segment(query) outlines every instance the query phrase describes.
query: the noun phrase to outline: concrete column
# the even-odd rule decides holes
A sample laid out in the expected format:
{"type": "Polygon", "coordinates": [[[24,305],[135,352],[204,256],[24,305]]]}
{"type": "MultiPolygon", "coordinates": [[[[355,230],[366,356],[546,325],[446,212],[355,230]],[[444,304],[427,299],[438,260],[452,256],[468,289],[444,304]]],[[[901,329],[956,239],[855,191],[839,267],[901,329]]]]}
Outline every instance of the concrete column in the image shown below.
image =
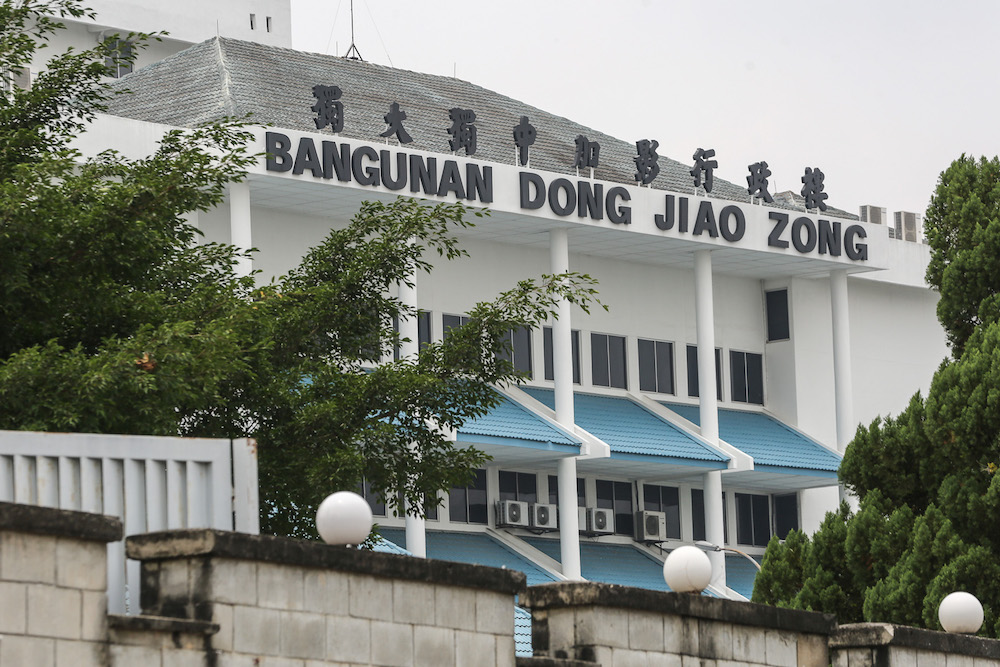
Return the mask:
{"type": "MultiPolygon", "coordinates": [[[[230,204],[230,243],[242,251],[245,251],[253,247],[252,240],[252,221],[250,199],[250,188],[247,180],[239,183],[234,182],[229,184],[230,204]]],[[[241,276],[250,275],[253,269],[252,262],[249,258],[243,258],[238,263],[236,269],[237,274],[241,276]]]]}
{"type": "MultiPolygon", "coordinates": [[[[426,558],[426,529],[423,508],[419,508],[420,513],[417,517],[410,513],[411,505],[406,503],[405,532],[406,547],[414,556],[426,558]]],[[[401,316],[399,320],[399,331],[401,338],[410,339],[400,343],[400,358],[415,358],[419,350],[419,342],[418,319],[415,312],[413,316],[409,318],[401,316]]],[[[411,273],[412,287],[399,283],[399,297],[402,304],[416,308],[417,302],[416,275],[411,273]]]]}
{"type": "MultiPolygon", "coordinates": [[[[569,580],[582,580],[580,556],[576,461],[574,457],[559,459],[557,471],[561,560],[563,573],[569,580]]],[[[558,318],[554,321],[552,338],[556,420],[572,433],[575,427],[573,387],[571,307],[568,300],[562,299],[557,305],[558,318]]],[[[569,271],[568,229],[562,228],[550,231],[550,270],[554,275],[569,271]]]]}
{"type": "MultiPolygon", "coordinates": [[[[711,250],[697,250],[694,255],[697,341],[698,349],[699,409],[702,436],[713,445],[718,445],[718,404],[716,384],[713,283],[711,250]]],[[[712,471],[704,475],[704,486],[706,522],[706,540],[721,547],[725,545],[721,471],[712,471]]],[[[712,584],[725,586],[725,560],[723,552],[708,552],[713,568],[712,584]]]]}
{"type": "Polygon", "coordinates": [[[853,413],[852,381],[849,310],[847,275],[846,270],[834,270],[830,275],[833,338],[833,350],[837,444],[838,450],[843,453],[857,431],[853,413]]]}

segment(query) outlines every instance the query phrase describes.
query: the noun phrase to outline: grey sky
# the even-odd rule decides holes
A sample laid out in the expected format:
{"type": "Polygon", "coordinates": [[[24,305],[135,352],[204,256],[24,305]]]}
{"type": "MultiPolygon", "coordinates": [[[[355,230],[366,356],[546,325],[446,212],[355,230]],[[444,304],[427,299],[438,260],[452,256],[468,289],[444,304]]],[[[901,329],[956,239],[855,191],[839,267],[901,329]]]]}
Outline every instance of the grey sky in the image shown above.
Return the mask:
{"type": "MultiPolygon", "coordinates": [[[[659,153],[687,163],[698,147],[717,150],[718,176],[742,185],[750,163],[766,159],[772,171],[771,191],[800,189],[804,167],[819,167],[825,173],[829,204],[854,212],[864,203],[923,213],[940,172],[962,153],[993,156],[1000,153],[1000,2],[989,0],[748,1],[689,2],[564,0],[443,1],[355,0],[356,44],[366,60],[403,69],[459,77],[631,142],[645,138],[659,140],[659,153]]],[[[343,55],[350,43],[349,0],[292,0],[293,42],[298,49],[343,55]]]]}

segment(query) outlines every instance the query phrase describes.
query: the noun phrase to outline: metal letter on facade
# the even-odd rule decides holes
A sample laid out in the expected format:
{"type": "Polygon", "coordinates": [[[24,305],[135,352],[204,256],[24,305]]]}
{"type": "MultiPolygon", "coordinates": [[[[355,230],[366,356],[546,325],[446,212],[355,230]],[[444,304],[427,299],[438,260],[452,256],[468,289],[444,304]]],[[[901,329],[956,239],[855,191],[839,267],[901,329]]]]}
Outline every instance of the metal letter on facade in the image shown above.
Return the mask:
{"type": "Polygon", "coordinates": [[[644,140],[636,141],[637,156],[633,159],[637,170],[634,176],[635,180],[644,185],[651,183],[656,177],[660,170],[658,164],[659,155],[655,152],[658,145],[657,140],[644,140]]]}
{"type": "Polygon", "coordinates": [[[805,198],[805,208],[812,209],[819,207],[820,211],[826,211],[828,207],[825,201],[828,197],[828,194],[822,191],[826,188],[823,183],[825,176],[821,170],[817,168],[813,169],[807,167],[801,180],[804,185],[801,191],[801,195],[805,198]]]}
{"type": "Polygon", "coordinates": [[[575,154],[574,167],[581,168],[597,168],[599,161],[600,143],[591,141],[583,135],[578,135],[575,140],[575,154]]]}
{"type": "Polygon", "coordinates": [[[762,161],[747,166],[750,173],[746,178],[748,185],[748,194],[752,197],[757,197],[762,198],[768,203],[773,203],[773,198],[768,190],[768,179],[772,174],[766,161],[762,161]]]}
{"type": "Polygon", "coordinates": [[[477,149],[477,129],[474,124],[477,115],[470,109],[456,108],[449,110],[449,117],[453,124],[446,131],[453,137],[449,141],[449,145],[452,151],[457,151],[461,148],[465,148],[467,156],[475,153],[477,149]]]}
{"type": "Polygon", "coordinates": [[[317,85],[312,88],[313,95],[317,101],[310,109],[318,115],[314,120],[317,129],[320,130],[329,125],[334,133],[342,132],[344,123],[344,110],[343,103],[339,101],[343,91],[337,86],[317,85]]]}
{"type": "Polygon", "coordinates": [[[409,143],[413,141],[411,137],[402,125],[402,121],[407,118],[406,112],[401,111],[397,102],[393,102],[390,106],[390,111],[383,116],[388,128],[379,136],[383,137],[388,137],[395,134],[398,141],[402,144],[409,143]]]}
{"type": "Polygon", "coordinates": [[[520,122],[513,130],[513,136],[515,143],[519,150],[519,162],[521,166],[527,165],[529,153],[528,148],[535,142],[536,134],[536,128],[530,124],[527,116],[521,116],[520,122]]]}
{"type": "Polygon", "coordinates": [[[718,162],[709,158],[715,157],[716,153],[714,149],[706,149],[698,148],[693,155],[694,164],[689,172],[694,178],[693,183],[696,188],[703,186],[707,194],[712,191],[714,183],[714,169],[718,167],[718,162]]]}

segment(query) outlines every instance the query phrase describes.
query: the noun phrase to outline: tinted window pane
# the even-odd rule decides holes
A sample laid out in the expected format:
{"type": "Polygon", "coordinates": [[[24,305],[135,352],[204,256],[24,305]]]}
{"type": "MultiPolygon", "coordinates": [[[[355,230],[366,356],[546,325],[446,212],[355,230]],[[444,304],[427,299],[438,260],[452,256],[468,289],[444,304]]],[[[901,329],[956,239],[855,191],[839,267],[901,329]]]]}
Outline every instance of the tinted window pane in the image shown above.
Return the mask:
{"type": "Polygon", "coordinates": [[[597,505],[598,508],[614,508],[614,486],[611,481],[601,480],[597,480],[596,483],[597,505]]]}
{"type": "Polygon", "coordinates": [[[657,391],[657,381],[655,343],[649,340],[641,339],[637,341],[639,369],[639,389],[642,391],[657,391]]]}
{"type": "Polygon", "coordinates": [[[643,485],[643,500],[644,510],[649,511],[660,511],[660,487],[653,485],[643,485]]]}
{"type": "Polygon", "coordinates": [[[687,365],[688,387],[688,395],[692,397],[699,397],[698,374],[698,355],[696,346],[687,345],[687,365]]]}
{"type": "Polygon", "coordinates": [[[468,514],[470,523],[477,523],[484,524],[488,523],[487,506],[486,481],[486,474],[485,470],[476,470],[474,485],[469,487],[468,494],[468,503],[469,507],[468,514]]]}
{"type": "Polygon", "coordinates": [[[789,495],[777,496],[774,497],[775,528],[777,536],[783,540],[791,530],[796,530],[799,528],[798,515],[798,506],[797,497],[794,493],[789,495]]]}
{"type": "Polygon", "coordinates": [[[756,404],[763,405],[764,401],[763,371],[762,364],[762,355],[749,353],[746,356],[747,394],[747,402],[756,404]]]}
{"type": "Polygon", "coordinates": [[[706,540],[705,512],[704,505],[704,492],[700,489],[692,489],[691,493],[692,515],[692,528],[693,534],[692,536],[694,540],[706,540]]]}
{"type": "Polygon", "coordinates": [[[531,473],[518,473],[517,478],[518,489],[517,500],[532,504],[538,502],[537,491],[537,478],[535,474],[531,473]]]}
{"type": "Polygon", "coordinates": [[[468,522],[467,491],[466,487],[455,487],[451,489],[449,496],[449,516],[451,521],[456,522],[468,522]]]}
{"type": "Polygon", "coordinates": [[[722,350],[716,347],[715,354],[715,370],[717,389],[717,397],[719,401],[723,400],[722,361],[722,350]]]}
{"type": "Polygon", "coordinates": [[[627,389],[626,358],[626,341],[624,337],[614,336],[608,336],[609,358],[611,387],[627,389]]]}
{"type": "Polygon", "coordinates": [[[499,496],[500,500],[517,500],[517,478],[516,473],[508,471],[499,471],[499,496]]]}
{"type": "Polygon", "coordinates": [[[514,364],[516,369],[531,379],[532,375],[531,340],[531,330],[525,326],[514,330],[512,335],[513,339],[514,364]]]}
{"type": "Polygon", "coordinates": [[[544,380],[554,380],[553,343],[553,329],[550,327],[543,327],[543,348],[544,380]]]}
{"type": "Polygon", "coordinates": [[[737,527],[737,542],[741,544],[754,544],[753,537],[753,527],[754,529],[753,515],[752,496],[748,494],[741,494],[737,493],[735,496],[737,527]]]}
{"type": "Polygon", "coordinates": [[[756,546],[766,547],[770,537],[769,502],[768,496],[760,495],[752,495],[753,511],[753,523],[754,539],[753,544],[756,546]]]}
{"type": "Polygon", "coordinates": [[[623,535],[632,535],[634,531],[634,523],[631,484],[627,482],[614,482],[614,491],[615,533],[623,535]]]}
{"type": "Polygon", "coordinates": [[[787,290],[778,290],[765,293],[765,303],[768,341],[786,340],[790,338],[789,316],[788,307],[787,290]]]}
{"type": "Polygon", "coordinates": [[[676,487],[661,487],[661,502],[662,510],[666,515],[666,533],[667,537],[676,538],[680,537],[679,491],[676,487]]]}
{"type": "Polygon", "coordinates": [[[742,352],[731,351],[730,355],[730,359],[732,386],[732,401],[747,402],[746,371],[746,355],[742,352]]]}
{"type": "Polygon", "coordinates": [[[577,479],[577,483],[578,507],[586,507],[585,494],[585,484],[583,479],[579,478],[577,479]]]}
{"type": "Polygon", "coordinates": [[[580,334],[579,330],[572,330],[572,354],[573,376],[573,382],[577,384],[581,384],[580,351],[580,334]]]}
{"type": "Polygon", "coordinates": [[[656,342],[656,358],[657,392],[674,394],[673,373],[673,344],[666,342],[656,342]]]}
{"type": "Polygon", "coordinates": [[[608,351],[608,336],[601,334],[592,333],[591,349],[592,353],[592,381],[595,386],[610,386],[609,360],[608,351]]]}
{"type": "Polygon", "coordinates": [[[418,343],[421,349],[422,347],[430,343],[432,337],[430,312],[424,311],[418,311],[418,343]]]}

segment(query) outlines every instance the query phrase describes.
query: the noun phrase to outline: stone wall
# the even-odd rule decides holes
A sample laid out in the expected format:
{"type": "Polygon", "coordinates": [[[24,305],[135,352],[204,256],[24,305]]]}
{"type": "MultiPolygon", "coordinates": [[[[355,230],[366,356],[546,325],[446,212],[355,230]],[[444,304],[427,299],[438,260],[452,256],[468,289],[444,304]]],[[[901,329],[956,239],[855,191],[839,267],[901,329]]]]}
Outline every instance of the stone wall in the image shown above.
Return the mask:
{"type": "Polygon", "coordinates": [[[785,667],[829,665],[828,640],[836,626],[833,616],[687,594],[667,593],[642,589],[591,583],[556,583],[530,587],[520,602],[532,612],[532,637],[535,654],[550,657],[592,661],[608,667],[620,665],[697,665],[707,667],[740,667],[754,665],[785,667]]]}
{"type": "Polygon", "coordinates": [[[458,667],[660,667],[828,666],[841,667],[1000,667],[1000,641],[880,624],[836,625],[831,616],[711,598],[589,583],[558,583],[526,588],[524,575],[513,571],[325,546],[316,543],[211,530],[172,531],[127,538],[128,555],[141,562],[141,616],[108,615],[106,603],[107,543],[121,538],[122,526],[117,519],[54,509],[0,503],[0,667],[309,667],[358,665],[458,667]],[[532,612],[535,657],[514,659],[514,595],[532,612]]]}
{"type": "Polygon", "coordinates": [[[117,518],[0,502],[0,667],[67,665],[93,667],[107,664],[107,543],[122,539],[122,525],[117,518]]]}
{"type": "MultiPolygon", "coordinates": [[[[316,667],[323,665],[381,665],[407,667],[414,665],[478,665],[511,667],[515,664],[514,631],[514,596],[525,589],[525,576],[519,572],[381,553],[364,552],[301,541],[208,530],[191,530],[149,534],[127,539],[128,557],[142,561],[142,613],[205,623],[206,649],[218,651],[221,665],[277,664],[316,667]]],[[[144,647],[132,643],[129,664],[150,664],[171,658],[174,649],[155,639],[144,647]]]]}
{"type": "Polygon", "coordinates": [[[833,667],[1000,667],[1000,642],[979,637],[939,632],[903,626],[878,623],[840,625],[831,637],[830,648],[833,667]]]}

